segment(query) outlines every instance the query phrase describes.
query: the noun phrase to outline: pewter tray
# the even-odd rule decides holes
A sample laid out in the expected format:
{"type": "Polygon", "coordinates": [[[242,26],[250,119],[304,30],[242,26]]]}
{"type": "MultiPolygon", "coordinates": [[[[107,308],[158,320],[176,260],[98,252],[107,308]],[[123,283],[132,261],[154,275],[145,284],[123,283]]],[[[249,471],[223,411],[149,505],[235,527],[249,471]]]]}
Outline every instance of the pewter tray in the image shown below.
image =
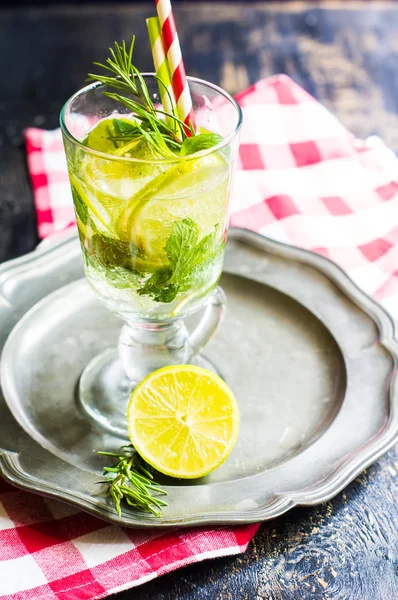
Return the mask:
{"type": "Polygon", "coordinates": [[[127,526],[142,527],[251,522],[274,518],[297,504],[308,505],[323,502],[335,495],[368,465],[385,452],[398,440],[396,364],[398,346],[394,340],[394,324],[385,311],[356,287],[339,268],[323,257],[269,240],[246,230],[230,229],[222,285],[228,297],[228,311],[225,321],[204,352],[218,367],[238,399],[242,423],[237,444],[227,461],[210,476],[190,483],[165,478],[162,482],[169,494],[169,504],[160,520],[124,508],[120,520],[96,483],[105,459],[96,455],[94,449],[117,449],[122,442],[89,425],[75,407],[75,387],[85,363],[105,348],[115,345],[122,322],[100,305],[83,277],[79,245],[74,233],[65,234],[54,243],[46,242],[31,254],[3,265],[0,269],[0,343],[2,347],[14,324],[1,359],[3,395],[0,399],[0,472],[5,478],[19,487],[67,501],[104,519],[127,526]]]}

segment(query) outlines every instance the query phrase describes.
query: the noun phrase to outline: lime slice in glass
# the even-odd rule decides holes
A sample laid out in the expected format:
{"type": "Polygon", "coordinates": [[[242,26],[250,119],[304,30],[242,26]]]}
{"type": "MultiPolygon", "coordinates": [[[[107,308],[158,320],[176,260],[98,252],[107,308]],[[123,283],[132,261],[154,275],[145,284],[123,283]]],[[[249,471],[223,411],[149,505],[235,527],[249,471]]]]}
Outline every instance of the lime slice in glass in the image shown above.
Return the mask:
{"type": "Polygon", "coordinates": [[[104,231],[108,232],[110,230],[112,209],[114,206],[114,199],[94,191],[74,175],[70,173],[69,175],[74,197],[75,197],[75,206],[77,201],[75,196],[77,195],[80,204],[86,206],[88,218],[92,222],[99,231],[104,231]]]}
{"type": "Polygon", "coordinates": [[[189,218],[196,222],[201,237],[213,231],[215,225],[222,227],[225,218],[228,186],[228,166],[219,155],[214,154],[197,159],[178,163],[153,179],[130,200],[121,210],[114,223],[114,230],[121,239],[132,242],[149,261],[157,260],[164,264],[168,261],[164,251],[173,221],[189,218]]]}
{"type": "MultiPolygon", "coordinates": [[[[80,174],[88,186],[95,190],[113,197],[121,202],[128,200],[153,178],[165,169],[155,164],[156,156],[153,149],[144,139],[132,140],[128,138],[120,140],[113,124],[116,119],[107,118],[99,122],[89,134],[84,141],[88,148],[112,155],[116,158],[105,158],[92,154],[86,153],[80,169],[80,174]],[[150,162],[137,162],[126,160],[120,160],[120,157],[125,158],[137,159],[150,162]]],[[[129,124],[134,122],[126,118],[118,118],[117,121],[129,124]]]]}

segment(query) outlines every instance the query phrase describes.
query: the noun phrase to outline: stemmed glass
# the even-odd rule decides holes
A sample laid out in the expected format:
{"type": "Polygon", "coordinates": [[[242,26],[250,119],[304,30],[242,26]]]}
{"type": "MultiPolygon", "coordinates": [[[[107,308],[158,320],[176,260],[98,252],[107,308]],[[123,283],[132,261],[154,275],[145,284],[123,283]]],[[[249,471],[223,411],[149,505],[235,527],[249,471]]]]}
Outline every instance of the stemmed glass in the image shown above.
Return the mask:
{"type": "MultiPolygon", "coordinates": [[[[95,357],[84,369],[79,382],[79,403],[88,416],[107,431],[122,438],[126,437],[125,413],[128,398],[133,388],[150,372],[168,365],[191,363],[217,371],[200,353],[219,325],[225,308],[225,296],[218,283],[222,271],[224,250],[227,233],[231,186],[235,168],[242,114],[238,103],[221,88],[196,78],[188,78],[196,122],[201,131],[219,133],[224,140],[197,154],[167,159],[155,157],[147,148],[132,141],[130,151],[124,147],[120,156],[100,124],[111,118],[123,124],[123,119],[133,118],[127,109],[103,94],[107,87],[96,82],[80,90],[68,100],[62,109],[60,118],[86,278],[102,304],[125,321],[121,331],[117,349],[110,349],[95,357]],[[194,331],[189,334],[183,319],[204,308],[203,316],[194,331]],[[95,150],[85,145],[89,135],[97,137],[95,150]]],[[[153,102],[160,105],[156,76],[152,74],[143,74],[153,102]]]]}

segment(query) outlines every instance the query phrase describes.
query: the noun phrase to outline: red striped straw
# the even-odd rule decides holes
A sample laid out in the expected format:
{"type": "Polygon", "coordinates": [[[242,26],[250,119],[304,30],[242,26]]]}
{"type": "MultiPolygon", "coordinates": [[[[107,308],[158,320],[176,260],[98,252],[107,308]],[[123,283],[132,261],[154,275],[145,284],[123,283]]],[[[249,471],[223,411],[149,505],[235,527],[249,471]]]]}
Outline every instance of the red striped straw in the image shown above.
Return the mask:
{"type": "Polygon", "coordinates": [[[169,67],[173,89],[177,104],[177,113],[179,117],[188,127],[192,125],[194,131],[196,131],[192,101],[187,80],[179,41],[172,10],[170,0],[155,0],[160,23],[164,49],[169,67]]]}

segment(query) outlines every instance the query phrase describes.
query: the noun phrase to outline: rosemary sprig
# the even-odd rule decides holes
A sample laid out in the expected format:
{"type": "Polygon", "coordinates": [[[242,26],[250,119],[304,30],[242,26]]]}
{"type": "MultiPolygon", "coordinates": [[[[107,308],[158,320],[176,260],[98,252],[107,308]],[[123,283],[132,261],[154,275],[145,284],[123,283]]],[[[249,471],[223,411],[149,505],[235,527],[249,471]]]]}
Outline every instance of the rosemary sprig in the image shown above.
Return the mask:
{"type": "Polygon", "coordinates": [[[96,483],[105,484],[109,487],[107,491],[111,497],[119,518],[121,515],[121,501],[123,500],[130,506],[137,508],[142,511],[150,513],[157,517],[161,516],[162,506],[167,506],[167,502],[153,495],[152,492],[162,495],[167,495],[167,492],[160,488],[159,484],[155,482],[152,474],[149,469],[145,466],[141,458],[131,445],[121,447],[121,451],[117,453],[110,452],[98,451],[98,454],[117,458],[117,461],[109,467],[104,467],[104,473],[106,479],[96,483]]]}
{"type": "MultiPolygon", "coordinates": [[[[132,127],[129,136],[125,136],[124,140],[129,141],[142,136],[154,149],[157,153],[166,158],[175,156],[175,151],[179,149],[189,133],[194,134],[193,130],[177,117],[174,110],[170,113],[156,108],[153,103],[144,78],[132,61],[135,39],[134,35],[128,49],[124,40],[121,45],[115,42],[114,47],[109,49],[110,55],[104,64],[96,62],[94,64],[111,74],[109,75],[88,74],[88,79],[100,82],[108,87],[118,91],[112,92],[102,92],[107,96],[129,108],[135,115],[134,131],[132,127]],[[129,96],[124,96],[121,92],[127,93],[129,96]]],[[[158,84],[167,89],[165,83],[157,76],[158,84]]]]}

